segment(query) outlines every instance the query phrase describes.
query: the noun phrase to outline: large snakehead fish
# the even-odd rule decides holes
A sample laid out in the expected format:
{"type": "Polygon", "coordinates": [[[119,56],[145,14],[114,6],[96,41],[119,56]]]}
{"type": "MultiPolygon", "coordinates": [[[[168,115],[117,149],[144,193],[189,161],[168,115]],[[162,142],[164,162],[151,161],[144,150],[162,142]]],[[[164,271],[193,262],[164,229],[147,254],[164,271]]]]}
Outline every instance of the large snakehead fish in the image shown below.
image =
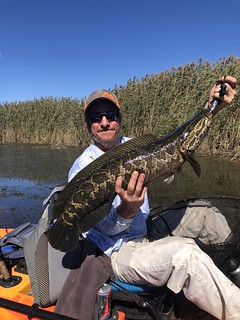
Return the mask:
{"type": "Polygon", "coordinates": [[[161,138],[149,134],[134,138],[108,151],[87,166],[76,175],[66,186],[55,203],[52,213],[53,223],[49,231],[48,237],[51,245],[58,250],[66,252],[73,249],[77,245],[80,235],[94,226],[100,221],[109,213],[112,201],[115,196],[115,181],[118,176],[123,176],[123,187],[126,187],[130,179],[131,173],[135,170],[145,173],[145,185],[148,185],[153,179],[160,178],[166,179],[172,176],[174,172],[180,168],[185,161],[188,161],[198,176],[200,175],[200,167],[196,160],[192,156],[194,152],[202,142],[207,133],[213,118],[213,114],[212,110],[202,110],[201,112],[169,134],[161,138]]]}

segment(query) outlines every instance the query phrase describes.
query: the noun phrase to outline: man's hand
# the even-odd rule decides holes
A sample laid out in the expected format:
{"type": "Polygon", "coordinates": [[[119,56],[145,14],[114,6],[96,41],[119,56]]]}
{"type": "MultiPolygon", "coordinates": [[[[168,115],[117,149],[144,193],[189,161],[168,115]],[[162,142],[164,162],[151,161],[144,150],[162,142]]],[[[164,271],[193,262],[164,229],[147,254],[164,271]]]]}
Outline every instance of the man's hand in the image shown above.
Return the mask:
{"type": "Polygon", "coordinates": [[[236,90],[235,90],[237,82],[235,78],[229,75],[228,75],[219,80],[216,82],[215,86],[213,86],[210,92],[209,99],[208,103],[206,104],[205,108],[211,108],[212,103],[214,98],[220,99],[222,101],[219,105],[214,112],[215,113],[219,111],[223,108],[228,104],[231,103],[234,98],[236,94],[236,90]],[[225,85],[226,85],[226,89],[227,93],[223,95],[221,95],[221,86],[223,80],[225,85]]]}
{"type": "Polygon", "coordinates": [[[147,191],[147,187],[143,187],[144,182],[145,178],[145,174],[141,173],[140,175],[136,170],[132,174],[126,190],[125,191],[122,187],[123,178],[120,176],[116,179],[115,188],[116,193],[120,196],[121,200],[121,204],[118,206],[117,211],[119,215],[127,219],[133,218],[143,203],[144,201],[144,196],[147,191]]]}

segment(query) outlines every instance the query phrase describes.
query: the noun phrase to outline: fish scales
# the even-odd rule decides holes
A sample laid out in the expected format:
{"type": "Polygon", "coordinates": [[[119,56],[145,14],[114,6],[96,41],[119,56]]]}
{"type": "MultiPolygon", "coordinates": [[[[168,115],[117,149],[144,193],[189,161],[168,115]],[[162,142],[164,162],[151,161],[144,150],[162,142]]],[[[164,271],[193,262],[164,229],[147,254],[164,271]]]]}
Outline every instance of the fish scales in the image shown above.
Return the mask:
{"type": "Polygon", "coordinates": [[[108,214],[113,199],[115,195],[115,181],[118,176],[123,176],[123,186],[125,189],[134,170],[145,173],[145,185],[147,185],[153,180],[157,178],[161,178],[165,179],[171,177],[176,170],[180,168],[185,161],[188,161],[198,175],[200,174],[200,165],[193,159],[192,154],[201,143],[205,136],[212,121],[213,113],[205,109],[171,133],[160,139],[151,134],[132,139],[117,147],[110,150],[91,163],[82,170],[69,182],[60,195],[53,208],[52,216],[55,221],[49,231],[48,237],[50,242],[53,247],[62,251],[68,251],[73,249],[77,245],[81,233],[85,232],[91,228],[104,218],[108,214]]]}

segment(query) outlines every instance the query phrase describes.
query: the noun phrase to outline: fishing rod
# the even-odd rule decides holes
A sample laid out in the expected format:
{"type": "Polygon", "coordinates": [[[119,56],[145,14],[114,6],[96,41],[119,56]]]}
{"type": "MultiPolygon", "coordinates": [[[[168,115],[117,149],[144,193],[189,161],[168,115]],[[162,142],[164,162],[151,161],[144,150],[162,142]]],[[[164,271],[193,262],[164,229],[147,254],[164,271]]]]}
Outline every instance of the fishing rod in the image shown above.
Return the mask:
{"type": "Polygon", "coordinates": [[[28,319],[39,318],[37,319],[50,320],[77,320],[74,318],[55,313],[46,310],[40,309],[39,308],[37,304],[32,304],[34,305],[30,306],[17,302],[8,300],[9,299],[0,298],[0,307],[3,308],[20,313],[24,314],[28,316],[28,319]]]}

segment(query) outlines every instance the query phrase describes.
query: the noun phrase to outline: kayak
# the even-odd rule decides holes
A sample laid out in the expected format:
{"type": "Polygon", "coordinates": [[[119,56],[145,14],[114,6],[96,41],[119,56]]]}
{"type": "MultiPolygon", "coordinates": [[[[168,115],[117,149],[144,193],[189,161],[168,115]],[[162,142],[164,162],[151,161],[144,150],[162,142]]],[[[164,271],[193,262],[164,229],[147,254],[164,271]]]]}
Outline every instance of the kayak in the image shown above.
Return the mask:
{"type": "MultiPolygon", "coordinates": [[[[18,284],[13,287],[7,288],[0,286],[0,295],[1,299],[6,299],[10,301],[10,302],[14,302],[23,304],[23,305],[31,307],[34,303],[34,299],[31,293],[31,288],[29,279],[28,275],[25,275],[15,271],[13,271],[12,276],[16,279],[20,278],[21,280],[18,284]]],[[[0,319],[23,320],[28,319],[27,315],[25,315],[17,311],[11,310],[3,308],[0,307],[0,319]]],[[[54,306],[44,309],[52,312],[54,308],[54,306]]],[[[16,310],[18,305],[17,306],[16,304],[15,309],[16,310]]],[[[21,308],[20,304],[19,306],[19,310],[21,308]]],[[[14,304],[12,304],[12,305],[14,309],[14,304]]]]}
{"type": "MultiPolygon", "coordinates": [[[[24,270],[19,270],[16,266],[11,269],[10,281],[5,281],[1,279],[2,275],[2,270],[0,267],[0,319],[9,320],[15,320],[38,319],[69,320],[73,318],[60,315],[53,313],[55,306],[53,305],[49,307],[43,308],[38,307],[34,302],[34,297],[32,293],[30,281],[28,274],[26,274],[24,270]]],[[[6,235],[14,229],[8,229],[0,228],[0,239],[6,235]]],[[[117,320],[125,320],[125,316],[124,313],[119,311],[114,319],[117,320]]]]}
{"type": "MultiPolygon", "coordinates": [[[[11,302],[15,302],[29,307],[33,306],[34,302],[34,298],[31,292],[31,287],[29,278],[27,274],[21,273],[14,270],[13,268],[11,276],[15,281],[20,281],[16,285],[7,287],[0,285],[0,298],[5,299],[11,302]]],[[[13,320],[24,320],[29,318],[25,315],[20,312],[0,307],[0,319],[13,320]]],[[[0,239],[7,234],[14,229],[0,229],[0,239]]],[[[52,306],[45,309],[47,311],[52,312],[55,306],[52,306]]],[[[15,310],[17,309],[15,305],[15,310]]]]}
{"type": "MultiPolygon", "coordinates": [[[[143,320],[209,320],[214,318],[187,301],[182,293],[176,297],[172,297],[173,293],[170,293],[164,289],[155,287],[154,292],[149,292],[143,288],[134,288],[133,285],[120,283],[115,280],[109,281],[112,286],[112,292],[111,315],[107,320],[125,320],[130,319],[143,320]],[[149,315],[149,310],[146,310],[144,304],[150,306],[150,312],[153,316],[149,315]],[[150,305],[153,301],[153,306],[150,305]]],[[[3,241],[0,245],[0,319],[9,320],[43,319],[54,320],[75,320],[72,318],[57,314],[54,312],[55,304],[45,307],[41,307],[36,304],[32,290],[30,278],[27,271],[26,265],[17,264],[9,267],[9,259],[7,261],[4,249],[6,247],[3,241]],[[5,274],[4,263],[6,263],[9,274],[5,274]],[[9,275],[10,279],[5,280],[9,275]]],[[[0,241],[4,237],[17,229],[5,228],[0,228],[0,241]]],[[[179,210],[185,207],[189,202],[184,201],[171,206],[171,210],[179,210]]],[[[158,213],[152,215],[155,227],[151,234],[158,237],[157,221],[158,213]]],[[[24,261],[26,256],[22,256],[24,261]]],[[[159,213],[160,216],[164,210],[159,213]]]]}

